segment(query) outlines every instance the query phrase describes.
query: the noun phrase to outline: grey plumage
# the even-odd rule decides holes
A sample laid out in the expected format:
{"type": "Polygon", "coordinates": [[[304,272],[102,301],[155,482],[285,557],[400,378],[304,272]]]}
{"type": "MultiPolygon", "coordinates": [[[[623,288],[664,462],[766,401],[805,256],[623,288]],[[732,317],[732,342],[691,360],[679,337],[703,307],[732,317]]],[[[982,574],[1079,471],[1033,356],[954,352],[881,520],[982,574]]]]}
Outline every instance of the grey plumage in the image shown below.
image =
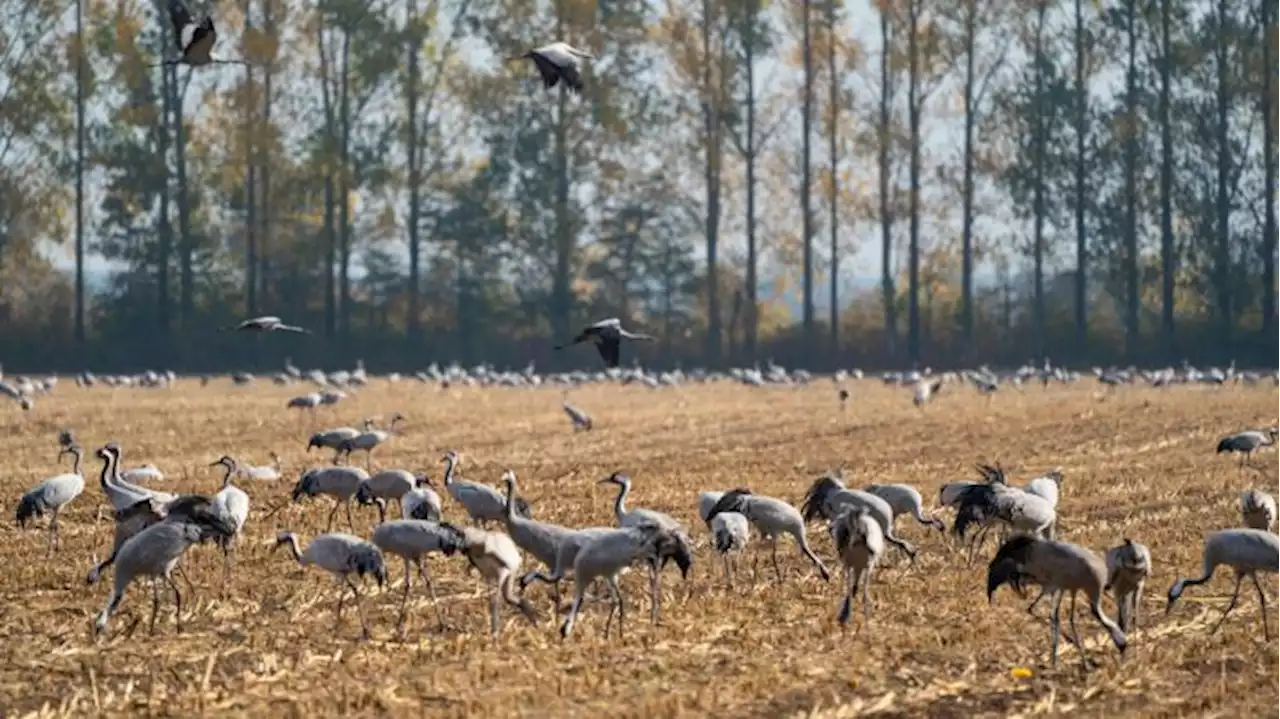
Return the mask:
{"type": "Polygon", "coordinates": [[[529,601],[517,595],[515,588],[521,564],[520,551],[508,535],[498,532],[492,532],[475,527],[459,528],[447,522],[440,525],[462,533],[462,546],[460,551],[492,586],[490,602],[491,635],[495,637],[499,634],[499,599],[519,609],[530,623],[536,624],[538,620],[537,612],[529,601]]]}
{"type": "MultiPolygon", "coordinates": [[[[518,501],[516,476],[512,470],[506,470],[502,478],[506,491],[506,507],[503,517],[508,534],[516,545],[546,567],[551,568],[556,564],[559,546],[571,530],[565,527],[526,518],[521,516],[514,511],[518,501]]],[[[559,603],[558,582],[553,584],[557,607],[559,603]]]]}
{"type": "Polygon", "coordinates": [[[1209,582],[1218,566],[1225,565],[1231,567],[1235,574],[1235,583],[1231,601],[1209,633],[1215,633],[1229,614],[1237,605],[1242,581],[1246,576],[1251,579],[1258,593],[1265,639],[1270,639],[1269,625],[1267,620],[1268,612],[1264,590],[1258,580],[1257,573],[1276,573],[1280,562],[1280,537],[1265,530],[1244,528],[1217,531],[1207,535],[1204,541],[1202,575],[1198,578],[1178,579],[1169,590],[1166,613],[1170,612],[1187,586],[1196,586],[1209,582]]]}
{"type": "Polygon", "coordinates": [[[956,536],[963,539],[969,527],[976,524],[983,527],[983,531],[976,535],[970,544],[969,559],[971,564],[976,551],[980,548],[992,521],[999,521],[1018,531],[1052,539],[1056,522],[1056,512],[1048,500],[1019,488],[1008,486],[1001,469],[980,465],[980,469],[993,479],[986,484],[977,484],[965,489],[961,496],[953,531],[956,536]]]}
{"type": "Polygon", "coordinates": [[[750,523],[744,515],[736,512],[721,512],[712,517],[708,523],[712,536],[713,547],[721,556],[726,580],[732,587],[732,576],[730,572],[731,557],[740,554],[746,550],[750,540],[750,523]]]}
{"type": "Polygon", "coordinates": [[[942,521],[925,513],[923,503],[923,499],[919,491],[909,485],[897,483],[895,484],[873,484],[865,486],[863,490],[879,497],[887,502],[891,508],[894,516],[907,515],[912,517],[920,524],[932,527],[941,532],[945,532],[945,526],[942,521]]]}
{"type": "Polygon", "coordinates": [[[435,592],[434,585],[423,561],[427,555],[437,552],[450,556],[464,549],[466,542],[465,535],[454,526],[413,519],[403,519],[380,523],[375,529],[370,540],[385,553],[402,557],[405,565],[405,579],[397,631],[402,632],[404,627],[408,600],[411,586],[411,564],[416,566],[420,575],[427,586],[439,625],[442,629],[444,623],[435,592]]]}
{"type": "Polygon", "coordinates": [[[724,491],[704,491],[699,493],[698,504],[698,513],[699,519],[705,523],[709,521],[711,511],[724,494],[724,491]]]}
{"type": "Polygon", "coordinates": [[[333,460],[336,464],[341,454],[341,448],[344,442],[354,438],[360,434],[360,430],[350,427],[339,427],[315,433],[310,438],[307,448],[308,453],[313,448],[329,448],[335,451],[333,460]]]}
{"type": "Polygon", "coordinates": [[[558,584],[573,568],[576,558],[582,547],[606,533],[614,531],[613,527],[590,527],[570,531],[561,537],[557,550],[555,560],[548,575],[536,569],[520,577],[519,586],[522,592],[532,581],[536,580],[552,584],[557,597],[559,596],[558,584]]]}
{"type": "Polygon", "coordinates": [[[293,502],[300,502],[302,498],[323,495],[333,498],[334,504],[329,515],[326,530],[331,530],[339,506],[345,506],[349,527],[355,529],[351,513],[351,502],[358,492],[361,485],[370,478],[362,468],[343,466],[308,469],[303,473],[290,494],[293,502]]]}
{"type": "Polygon", "coordinates": [[[1250,489],[1243,492],[1241,498],[1241,508],[1244,525],[1249,528],[1270,531],[1277,518],[1277,506],[1275,498],[1267,492],[1255,489],[1250,489]]]}
{"type": "Polygon", "coordinates": [[[617,576],[622,569],[637,561],[644,561],[651,567],[657,564],[661,556],[672,551],[668,545],[683,546],[684,540],[677,531],[652,523],[642,523],[600,533],[582,547],[574,561],[575,597],[569,613],[560,628],[561,638],[567,638],[572,631],[587,589],[595,579],[603,579],[608,587],[614,603],[605,626],[606,637],[616,611],[618,618],[618,637],[621,638],[624,630],[625,604],[617,583],[617,576]]]}
{"type": "Polygon", "coordinates": [[[856,505],[865,507],[872,518],[880,524],[884,539],[908,555],[913,563],[917,552],[912,544],[896,536],[893,525],[894,512],[889,503],[882,498],[869,492],[845,488],[837,473],[827,473],[815,480],[806,492],[801,512],[806,523],[820,517],[831,522],[850,506],[856,505]]]}
{"type": "Polygon", "coordinates": [[[643,508],[627,509],[625,502],[631,490],[631,477],[621,472],[615,472],[603,479],[599,483],[611,483],[619,487],[614,503],[615,516],[620,526],[631,527],[653,525],[663,529],[666,539],[656,541],[656,551],[650,555],[649,568],[651,595],[651,621],[656,624],[658,620],[661,591],[661,571],[669,561],[674,560],[680,569],[683,578],[687,578],[692,561],[691,543],[686,528],[671,516],[654,510],[643,508]]]}
{"type": "Polygon", "coordinates": [[[339,626],[346,590],[350,589],[355,599],[361,620],[362,634],[366,639],[370,633],[364,612],[358,587],[351,578],[353,574],[359,577],[372,574],[381,588],[388,577],[382,551],[372,543],[355,536],[343,533],[325,533],[313,539],[304,552],[299,550],[297,536],[291,532],[281,532],[277,538],[276,547],[287,545],[298,563],[304,566],[315,565],[327,571],[345,585],[339,592],[338,604],[335,616],[335,632],[339,626]]]}
{"type": "Polygon", "coordinates": [[[1073,642],[1083,658],[1085,650],[1075,625],[1075,600],[1078,593],[1086,595],[1092,615],[1108,631],[1115,646],[1123,654],[1127,645],[1124,631],[1102,611],[1101,598],[1107,579],[1106,563],[1092,551],[1070,543],[1048,540],[1033,535],[1020,535],[1011,538],[1002,545],[988,567],[987,592],[990,603],[997,589],[1007,582],[1022,596],[1027,583],[1039,584],[1053,599],[1051,654],[1053,663],[1056,667],[1060,635],[1060,613],[1062,600],[1069,593],[1071,597],[1069,616],[1073,642]]]}
{"type": "Polygon", "coordinates": [[[588,431],[592,429],[592,420],[584,411],[569,403],[566,396],[562,404],[563,410],[569,418],[572,424],[574,431],[588,431]]]}
{"type": "Polygon", "coordinates": [[[423,475],[415,475],[407,470],[397,469],[384,469],[372,475],[357,488],[356,501],[363,506],[375,504],[375,500],[384,500],[378,504],[380,515],[380,522],[386,521],[385,501],[394,500],[402,514],[405,495],[422,485],[431,485],[430,479],[423,475]]]}
{"type": "MultiPolygon", "coordinates": [[[[456,452],[451,450],[445,454],[442,460],[445,464],[444,482],[446,490],[464,509],[472,520],[482,526],[488,522],[503,522],[506,514],[506,499],[495,489],[486,485],[457,478],[456,474],[459,458],[456,452]]],[[[528,503],[518,499],[515,509],[518,514],[525,517],[532,517],[528,503]]]]}
{"type": "Polygon", "coordinates": [[[777,538],[782,534],[789,534],[794,538],[801,554],[811,562],[825,581],[829,580],[829,571],[809,546],[803,517],[799,511],[782,500],[752,494],[749,489],[741,488],[725,493],[709,513],[708,524],[719,514],[725,512],[736,512],[742,515],[755,526],[762,536],[770,541],[772,560],[777,580],[782,582],[782,575],[777,559],[777,538]]]}
{"type": "Polygon", "coordinates": [[[379,446],[387,442],[394,434],[397,423],[404,419],[402,415],[397,413],[392,416],[387,429],[383,430],[373,429],[372,420],[366,420],[366,431],[341,441],[337,448],[339,456],[349,456],[354,451],[366,451],[366,470],[371,471],[371,454],[379,446]]]}
{"type": "Polygon", "coordinates": [[[48,550],[51,554],[55,547],[60,545],[60,529],[59,516],[62,510],[84,491],[85,481],[81,471],[83,452],[79,445],[71,444],[59,451],[58,459],[67,454],[72,454],[74,458],[72,473],[58,475],[44,480],[25,493],[18,502],[15,512],[15,519],[18,525],[25,528],[28,523],[47,514],[51,514],[48,530],[48,550]]]}
{"type": "Polygon", "coordinates": [[[845,583],[845,595],[837,617],[842,626],[850,620],[853,598],[861,586],[865,619],[870,620],[871,606],[869,591],[873,570],[884,550],[885,543],[881,527],[870,515],[867,507],[855,505],[848,508],[833,522],[832,533],[837,553],[844,569],[845,583]]]}
{"type": "Polygon", "coordinates": [[[1108,550],[1105,558],[1107,570],[1107,588],[1112,590],[1118,613],[1118,623],[1125,632],[1131,632],[1137,627],[1141,606],[1141,597],[1145,582],[1151,573],[1152,563],[1150,552],[1146,546],[1126,538],[1123,544],[1108,550]]]}
{"type": "Polygon", "coordinates": [[[207,529],[185,521],[159,522],[148,527],[127,540],[116,555],[113,590],[106,605],[94,621],[94,634],[104,630],[111,615],[120,606],[126,590],[135,578],[143,576],[153,577],[153,608],[150,625],[153,632],[159,604],[159,580],[166,582],[173,592],[175,603],[175,618],[177,626],[181,630],[181,594],[171,575],[184,553],[191,545],[211,537],[207,529]]]}
{"type": "Polygon", "coordinates": [[[1274,445],[1277,441],[1278,431],[1274,426],[1265,430],[1250,430],[1227,436],[1221,439],[1216,448],[1216,453],[1237,453],[1241,455],[1241,468],[1248,463],[1253,453],[1265,447],[1274,445]]]}
{"type": "Polygon", "coordinates": [[[401,498],[402,518],[407,519],[417,519],[438,522],[442,519],[442,505],[440,495],[433,489],[434,483],[425,475],[420,475],[418,484],[401,498]]]}

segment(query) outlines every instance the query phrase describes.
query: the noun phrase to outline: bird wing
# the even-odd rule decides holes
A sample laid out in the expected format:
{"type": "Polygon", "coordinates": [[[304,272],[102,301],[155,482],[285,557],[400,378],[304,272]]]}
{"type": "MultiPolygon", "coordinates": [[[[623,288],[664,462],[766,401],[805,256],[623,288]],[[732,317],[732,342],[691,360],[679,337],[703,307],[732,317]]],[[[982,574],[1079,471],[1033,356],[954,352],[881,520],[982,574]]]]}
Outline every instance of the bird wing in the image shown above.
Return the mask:
{"type": "Polygon", "coordinates": [[[620,351],[620,340],[616,337],[603,339],[597,346],[598,351],[607,367],[611,368],[615,368],[619,365],[620,351]]]}
{"type": "Polygon", "coordinates": [[[193,21],[189,11],[181,0],[171,0],[169,6],[169,13],[176,44],[180,50],[184,49],[182,33],[183,29],[188,25],[192,24],[193,21]]]}
{"type": "Polygon", "coordinates": [[[616,329],[621,327],[619,318],[608,318],[599,321],[586,328],[588,330],[596,330],[610,328],[616,329]]]}
{"type": "Polygon", "coordinates": [[[574,93],[581,93],[584,87],[579,68],[576,63],[562,65],[558,67],[559,74],[564,80],[567,87],[574,93]]]}
{"type": "MultiPolygon", "coordinates": [[[[195,63],[208,62],[211,57],[211,52],[216,40],[216,32],[211,17],[206,17],[197,28],[193,31],[190,42],[183,50],[184,56],[195,63]]],[[[263,318],[273,320],[272,324],[279,324],[279,318],[263,318]]]]}
{"type": "Polygon", "coordinates": [[[551,88],[555,86],[559,80],[560,74],[554,62],[549,59],[538,51],[536,51],[531,55],[534,63],[542,78],[546,88],[551,88]]]}

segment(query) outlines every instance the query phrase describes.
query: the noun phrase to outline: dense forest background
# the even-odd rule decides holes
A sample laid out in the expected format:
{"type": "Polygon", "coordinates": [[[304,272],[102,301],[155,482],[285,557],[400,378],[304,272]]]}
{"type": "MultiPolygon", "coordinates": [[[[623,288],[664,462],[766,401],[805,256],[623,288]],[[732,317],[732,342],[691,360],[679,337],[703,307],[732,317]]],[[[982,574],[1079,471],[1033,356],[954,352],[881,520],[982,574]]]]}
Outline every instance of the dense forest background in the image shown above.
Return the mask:
{"type": "Polygon", "coordinates": [[[0,0],[0,359],[13,369],[168,368],[190,371],[273,364],[288,353],[304,364],[415,368],[434,360],[505,365],[580,363],[584,356],[556,357],[546,346],[587,321],[613,315],[661,338],[644,356],[650,363],[723,365],[767,359],[812,368],[1023,361],[1048,356],[1061,363],[1227,362],[1273,366],[1276,360],[1276,2],[1270,0],[811,0],[237,0],[192,4],[196,17],[211,11],[221,33],[215,55],[252,61],[246,66],[148,67],[175,55],[164,0],[0,0]],[[582,97],[543,89],[528,62],[504,65],[503,58],[558,38],[594,51],[582,97]],[[211,331],[254,314],[275,314],[316,331],[312,336],[247,338],[211,331]]]}

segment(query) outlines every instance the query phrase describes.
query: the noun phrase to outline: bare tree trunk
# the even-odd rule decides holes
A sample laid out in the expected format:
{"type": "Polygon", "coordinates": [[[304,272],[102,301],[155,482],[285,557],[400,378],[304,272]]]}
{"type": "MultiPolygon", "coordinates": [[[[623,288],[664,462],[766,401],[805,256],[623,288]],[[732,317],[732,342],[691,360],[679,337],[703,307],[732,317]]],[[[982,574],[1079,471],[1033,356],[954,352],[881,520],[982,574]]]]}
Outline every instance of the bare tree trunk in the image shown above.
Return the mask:
{"type": "Polygon", "coordinates": [[[340,138],[337,199],[338,203],[338,229],[340,260],[339,293],[339,318],[340,334],[345,338],[350,336],[351,303],[350,278],[351,245],[350,198],[352,171],[350,160],[351,121],[350,114],[350,27],[344,24],[339,73],[339,110],[340,138]]]}
{"type": "MultiPolygon", "coordinates": [[[[566,337],[570,331],[572,304],[570,281],[572,253],[574,243],[570,228],[569,207],[569,158],[567,138],[568,128],[566,92],[562,84],[557,97],[557,109],[554,130],[554,151],[556,159],[556,190],[554,211],[556,227],[556,266],[553,284],[551,325],[555,336],[566,337]]],[[[556,27],[557,37],[563,37],[563,21],[561,3],[556,2],[557,20],[556,27]]]]}
{"type": "Polygon", "coordinates": [[[810,17],[811,0],[802,0],[803,64],[804,73],[802,99],[802,132],[803,140],[801,180],[801,199],[803,246],[803,331],[806,356],[813,356],[814,346],[814,309],[813,236],[811,202],[811,176],[812,62],[811,23],[810,17]]]}
{"type": "Polygon", "coordinates": [[[1264,200],[1265,208],[1262,249],[1263,270],[1262,275],[1262,334],[1270,346],[1277,346],[1277,317],[1276,276],[1277,246],[1278,242],[1276,209],[1277,195],[1277,155],[1275,117],[1274,110],[1277,55],[1275,43],[1276,39],[1275,3],[1270,0],[1260,0],[1260,31],[1263,56],[1262,69],[1262,83],[1259,100],[1263,123],[1264,200]]]}
{"type": "Polygon", "coordinates": [[[893,141],[891,129],[892,87],[891,59],[892,55],[892,36],[891,25],[887,10],[881,8],[881,21],[882,54],[881,59],[881,91],[878,136],[878,163],[882,250],[882,290],[885,318],[885,332],[888,358],[891,362],[896,356],[897,324],[892,251],[893,201],[891,195],[891,154],[893,141]]]}
{"type": "Polygon", "coordinates": [[[748,28],[744,35],[744,51],[746,94],[745,104],[746,122],[745,154],[746,174],[746,230],[747,252],[746,285],[747,302],[746,317],[746,353],[749,360],[757,359],[758,313],[758,282],[755,204],[756,200],[755,189],[756,154],[755,117],[756,107],[754,93],[754,67],[756,36],[756,25],[759,15],[759,0],[748,0],[749,11],[748,28]]]}
{"type": "Polygon", "coordinates": [[[961,320],[963,356],[966,360],[971,359],[973,348],[973,272],[974,268],[973,247],[973,197],[974,191],[973,168],[973,136],[976,119],[975,96],[975,85],[977,0],[968,0],[965,4],[964,27],[965,68],[964,91],[964,105],[962,203],[962,273],[961,320]]]}
{"type": "Polygon", "coordinates": [[[158,255],[156,259],[157,275],[158,328],[161,333],[167,333],[170,328],[171,311],[169,263],[172,252],[172,228],[170,222],[169,173],[168,165],[170,144],[169,123],[172,109],[170,88],[173,81],[172,76],[175,66],[161,66],[161,114],[156,124],[158,159],[161,166],[159,192],[159,212],[157,216],[157,235],[159,239],[158,255]]]}
{"type": "Polygon", "coordinates": [[[913,365],[920,360],[919,265],[920,261],[919,234],[919,195],[920,179],[919,174],[920,152],[919,61],[919,51],[917,38],[919,17],[919,0],[907,0],[908,24],[908,81],[909,173],[908,209],[909,217],[909,253],[908,264],[909,300],[908,356],[913,365]]]}
{"type": "Polygon", "coordinates": [[[335,298],[336,294],[337,244],[335,220],[334,162],[336,158],[336,125],[331,80],[332,72],[328,46],[329,38],[322,13],[318,34],[318,46],[323,108],[325,120],[324,150],[322,164],[324,171],[324,232],[326,248],[325,303],[325,323],[326,335],[330,340],[336,335],[337,315],[335,298]]]}
{"type": "Polygon", "coordinates": [[[408,53],[405,98],[407,113],[407,148],[409,202],[408,221],[408,248],[409,260],[407,333],[412,340],[416,341],[421,339],[420,274],[420,246],[419,223],[421,178],[418,127],[418,117],[421,37],[418,31],[418,13],[416,0],[407,0],[406,15],[408,53]]]}
{"type": "Polygon", "coordinates": [[[1232,306],[1229,217],[1230,213],[1230,174],[1231,164],[1229,138],[1229,112],[1233,98],[1230,90],[1229,43],[1227,33],[1230,28],[1228,0],[1217,0],[1217,24],[1214,51],[1217,77],[1216,106],[1217,173],[1215,210],[1216,214],[1217,253],[1215,267],[1217,297],[1216,308],[1220,325],[1221,349],[1231,354],[1233,350],[1234,310],[1232,306]]]}
{"type": "Polygon", "coordinates": [[[190,209],[187,172],[186,142],[184,112],[185,96],[191,81],[191,70],[188,70],[181,91],[174,91],[175,170],[177,187],[176,198],[179,222],[180,244],[180,321],[184,332],[194,329],[194,275],[193,266],[194,244],[191,234],[190,209]]]}
{"type": "MultiPolygon", "coordinates": [[[[246,314],[251,317],[258,313],[257,291],[258,259],[256,207],[257,199],[255,179],[256,175],[257,159],[254,138],[254,86],[253,64],[246,64],[245,69],[244,108],[244,127],[246,151],[246,166],[245,197],[246,213],[245,217],[246,251],[245,267],[246,277],[246,314]]],[[[245,0],[243,8],[246,33],[253,29],[251,0],[245,0]]]]}
{"type": "Polygon", "coordinates": [[[1087,280],[1086,191],[1086,142],[1088,130],[1088,92],[1085,75],[1086,59],[1086,38],[1083,11],[1083,0],[1075,0],[1075,91],[1076,97],[1075,200],[1076,261],[1075,307],[1076,351],[1080,353],[1086,352],[1087,332],[1087,280]]]}
{"type": "Polygon", "coordinates": [[[75,283],[74,338],[77,345],[83,346],[85,342],[85,303],[84,272],[85,250],[84,227],[84,177],[85,155],[85,89],[84,58],[86,46],[83,33],[84,0],[76,0],[76,52],[75,63],[76,113],[76,170],[75,193],[75,283]]]}
{"type": "Polygon", "coordinates": [[[1035,67],[1034,119],[1032,126],[1034,152],[1033,179],[1034,184],[1033,213],[1034,296],[1033,343],[1036,363],[1042,363],[1045,356],[1045,310],[1044,287],[1044,178],[1046,148],[1043,107],[1046,102],[1043,89],[1043,40],[1047,2],[1040,0],[1037,5],[1037,13],[1033,60],[1035,67]]]}
{"type": "Polygon", "coordinates": [[[1138,198],[1137,173],[1138,151],[1137,45],[1138,40],[1136,0],[1126,0],[1126,18],[1128,46],[1128,55],[1126,75],[1126,132],[1124,144],[1125,206],[1125,249],[1124,256],[1126,353],[1130,361],[1136,360],[1139,333],[1138,320],[1138,269],[1137,208],[1138,198]]]}
{"type": "Polygon", "coordinates": [[[712,84],[712,3],[708,0],[703,0],[701,29],[703,48],[702,109],[704,129],[706,215],[705,219],[707,276],[707,311],[708,315],[707,360],[712,367],[719,363],[721,344],[721,334],[718,286],[718,229],[720,210],[720,132],[721,114],[716,89],[712,84]]]}
{"type": "Polygon", "coordinates": [[[1161,141],[1161,158],[1160,179],[1162,296],[1161,328],[1166,361],[1172,361],[1176,351],[1175,328],[1175,270],[1173,216],[1172,202],[1174,162],[1171,116],[1171,78],[1174,64],[1171,31],[1172,0],[1160,0],[1161,45],[1159,107],[1159,118],[1161,141]]]}
{"type": "MultiPolygon", "coordinates": [[[[270,182],[271,156],[272,147],[268,140],[271,130],[271,115],[273,96],[274,57],[267,60],[263,68],[263,87],[262,112],[257,139],[261,143],[256,158],[259,168],[260,184],[260,209],[259,213],[260,231],[258,242],[259,269],[258,274],[260,303],[267,307],[274,304],[270,295],[274,284],[270,280],[271,259],[270,238],[272,222],[270,182]]],[[[273,4],[277,0],[262,0],[264,34],[269,38],[276,38],[277,28],[273,4]]]]}
{"type": "Polygon", "coordinates": [[[840,94],[836,53],[836,24],[835,1],[829,0],[826,4],[829,94],[830,115],[829,138],[829,158],[831,187],[830,212],[830,324],[829,347],[831,366],[838,366],[840,362],[839,345],[839,317],[840,313],[839,296],[839,250],[838,246],[839,226],[839,163],[838,140],[840,94]]]}

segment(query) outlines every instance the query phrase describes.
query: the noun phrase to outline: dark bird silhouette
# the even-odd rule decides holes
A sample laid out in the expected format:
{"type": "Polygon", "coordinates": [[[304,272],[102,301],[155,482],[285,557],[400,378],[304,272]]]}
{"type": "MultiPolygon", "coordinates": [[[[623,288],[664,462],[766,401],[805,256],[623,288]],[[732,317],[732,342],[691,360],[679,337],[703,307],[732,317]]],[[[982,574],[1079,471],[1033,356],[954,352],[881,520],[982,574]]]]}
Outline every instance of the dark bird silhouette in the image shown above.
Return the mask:
{"type": "Polygon", "coordinates": [[[176,46],[182,54],[179,58],[162,62],[156,65],[175,65],[180,64],[196,67],[214,64],[239,64],[248,65],[246,61],[238,59],[221,59],[212,57],[211,52],[217,40],[217,35],[211,16],[207,15],[197,24],[182,0],[170,0],[169,15],[174,35],[176,46]]]}
{"type": "Polygon", "coordinates": [[[549,89],[555,87],[560,80],[564,80],[564,84],[571,92],[580,93],[584,87],[580,72],[580,60],[594,58],[591,54],[573,47],[563,42],[555,42],[506,59],[508,63],[526,59],[531,59],[542,78],[544,86],[549,89]]]}
{"type": "Polygon", "coordinates": [[[620,355],[620,347],[622,339],[645,341],[654,341],[654,337],[644,334],[630,332],[621,327],[619,318],[610,318],[598,322],[585,328],[569,342],[557,346],[553,349],[559,350],[577,344],[585,342],[591,342],[595,344],[607,367],[613,368],[618,366],[620,355]]]}
{"type": "Polygon", "coordinates": [[[261,316],[245,320],[234,327],[225,327],[223,331],[233,330],[238,331],[263,332],[289,332],[305,334],[311,334],[310,330],[301,327],[284,324],[278,316],[261,316]]]}

